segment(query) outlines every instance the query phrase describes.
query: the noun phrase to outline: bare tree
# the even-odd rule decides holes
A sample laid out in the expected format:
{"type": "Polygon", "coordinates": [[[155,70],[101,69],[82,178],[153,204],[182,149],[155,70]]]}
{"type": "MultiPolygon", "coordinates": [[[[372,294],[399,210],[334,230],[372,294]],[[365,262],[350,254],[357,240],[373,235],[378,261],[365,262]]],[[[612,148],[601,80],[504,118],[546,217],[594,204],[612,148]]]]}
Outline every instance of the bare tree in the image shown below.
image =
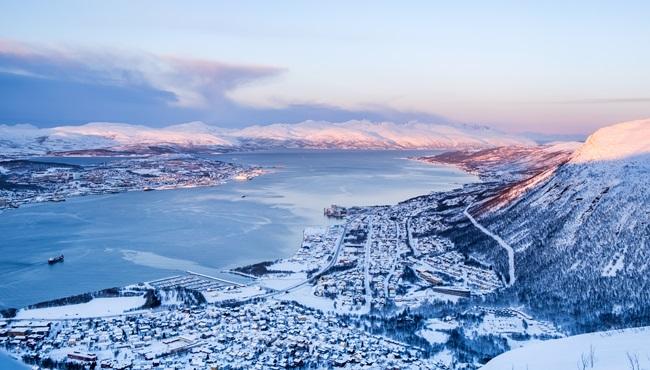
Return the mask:
{"type": "Polygon", "coordinates": [[[596,360],[595,357],[595,350],[592,344],[590,344],[589,353],[589,362],[590,368],[594,368],[596,360]]]}
{"type": "Polygon", "coordinates": [[[626,352],[626,354],[628,361],[630,370],[640,370],[640,367],[638,355],[637,353],[631,354],[630,352],[626,352]]]}
{"type": "Polygon", "coordinates": [[[579,360],[577,364],[578,370],[586,370],[588,365],[588,356],[584,353],[582,353],[579,360]]]}
{"type": "Polygon", "coordinates": [[[588,353],[582,353],[579,360],[577,364],[578,369],[580,370],[593,369],[595,365],[596,360],[595,353],[595,348],[591,345],[590,345],[588,353]]]}

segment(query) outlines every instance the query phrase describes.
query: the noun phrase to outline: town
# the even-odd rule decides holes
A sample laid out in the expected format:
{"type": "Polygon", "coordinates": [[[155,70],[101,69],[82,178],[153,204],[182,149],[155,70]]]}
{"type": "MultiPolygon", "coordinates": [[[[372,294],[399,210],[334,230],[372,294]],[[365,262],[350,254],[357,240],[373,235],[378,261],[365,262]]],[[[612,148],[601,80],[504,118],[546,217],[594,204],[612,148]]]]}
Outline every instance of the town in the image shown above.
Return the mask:
{"type": "Polygon", "coordinates": [[[459,221],[468,223],[461,213],[466,206],[489,193],[490,187],[484,184],[472,184],[450,192],[425,195],[391,206],[346,208],[333,206],[341,216],[339,224],[305,229],[302,242],[292,257],[237,268],[230,272],[249,278],[245,284],[191,272],[129,287],[129,297],[96,298],[92,301],[73,305],[22,309],[0,321],[0,345],[26,362],[45,368],[87,368],[94,366],[110,369],[333,368],[408,368],[427,369],[476,368],[494,347],[502,351],[530,340],[560,337],[562,333],[551,324],[534,318],[515,308],[484,305],[484,298],[506,286],[502,273],[479,255],[460,249],[450,232],[459,221]],[[106,313],[87,308],[101,299],[102,307],[116,307],[106,313]],[[383,320],[379,328],[372,325],[373,320],[383,320]],[[384,327],[401,323],[390,331],[384,327]]]}
{"type": "Polygon", "coordinates": [[[338,366],[354,365],[360,367],[400,368],[407,366],[422,368],[436,368],[423,360],[420,349],[366,333],[356,328],[343,325],[335,316],[323,314],[291,303],[271,301],[232,307],[211,306],[200,308],[168,309],[118,317],[55,321],[31,321],[21,322],[1,331],[0,343],[9,342],[9,347],[24,344],[23,359],[28,362],[35,362],[46,357],[48,361],[38,361],[43,366],[54,366],[68,362],[83,365],[97,364],[102,368],[121,369],[184,368],[209,369],[223,368],[226,363],[231,368],[277,368],[296,368],[319,364],[338,366]]]}
{"type": "Polygon", "coordinates": [[[135,158],[112,159],[98,164],[87,164],[83,165],[62,163],[51,161],[22,160],[18,159],[0,161],[0,208],[16,208],[25,204],[40,202],[61,202],[71,197],[134,191],[145,191],[220,185],[230,180],[249,180],[264,173],[263,168],[243,166],[189,155],[174,154],[135,158]]]}

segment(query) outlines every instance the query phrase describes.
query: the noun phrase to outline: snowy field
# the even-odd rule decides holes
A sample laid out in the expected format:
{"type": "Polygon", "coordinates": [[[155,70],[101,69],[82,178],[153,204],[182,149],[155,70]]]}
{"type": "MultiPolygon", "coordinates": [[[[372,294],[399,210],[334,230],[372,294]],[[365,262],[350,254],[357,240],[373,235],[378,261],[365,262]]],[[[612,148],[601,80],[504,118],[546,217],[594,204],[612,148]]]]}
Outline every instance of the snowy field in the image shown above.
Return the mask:
{"type": "Polygon", "coordinates": [[[103,317],[123,314],[127,311],[139,308],[145,303],[145,298],[141,296],[133,297],[96,298],[86,303],[53,307],[34,309],[22,309],[16,314],[16,319],[59,319],[80,318],[103,317]]]}
{"type": "Polygon", "coordinates": [[[203,291],[201,292],[208,302],[211,303],[234,300],[241,300],[252,297],[264,294],[266,292],[258,286],[246,286],[244,287],[235,287],[227,289],[221,289],[210,291],[203,291]]]}
{"type": "Polygon", "coordinates": [[[644,327],[623,330],[600,332],[573,336],[559,339],[533,343],[505,353],[489,361],[481,370],[588,370],[637,370],[650,368],[650,327],[644,327]]]}

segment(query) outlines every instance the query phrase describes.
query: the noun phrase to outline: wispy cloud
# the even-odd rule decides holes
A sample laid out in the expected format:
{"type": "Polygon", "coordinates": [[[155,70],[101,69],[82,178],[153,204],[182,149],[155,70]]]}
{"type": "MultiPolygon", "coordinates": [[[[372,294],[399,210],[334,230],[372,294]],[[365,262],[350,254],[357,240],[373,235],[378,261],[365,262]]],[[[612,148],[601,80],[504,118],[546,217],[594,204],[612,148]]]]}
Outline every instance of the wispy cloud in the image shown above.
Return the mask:
{"type": "Polygon", "coordinates": [[[554,103],[561,104],[616,104],[639,103],[650,103],[650,97],[633,97],[631,98],[603,98],[583,99],[573,100],[557,101],[554,103]]]}
{"type": "Polygon", "coordinates": [[[270,66],[230,64],[218,61],[193,59],[174,56],[114,50],[104,50],[34,45],[0,39],[0,109],[0,123],[30,123],[42,126],[82,123],[93,121],[113,121],[157,125],[176,123],[183,121],[200,120],[226,126],[240,126],[253,124],[294,123],[308,120],[343,121],[355,119],[386,120],[401,122],[416,120],[441,123],[449,121],[438,115],[416,112],[404,112],[377,106],[354,110],[310,102],[290,103],[280,108],[256,107],[240,103],[230,94],[240,87],[282,75],[286,69],[270,66]]]}
{"type": "Polygon", "coordinates": [[[159,56],[154,54],[35,46],[0,40],[0,72],[19,75],[90,84],[98,84],[116,87],[145,87],[170,93],[176,98],[170,103],[181,107],[202,108],[209,106],[214,100],[223,99],[226,93],[241,84],[278,75],[284,71],[280,68],[265,66],[237,65],[205,60],[188,59],[174,56],[159,56]]]}

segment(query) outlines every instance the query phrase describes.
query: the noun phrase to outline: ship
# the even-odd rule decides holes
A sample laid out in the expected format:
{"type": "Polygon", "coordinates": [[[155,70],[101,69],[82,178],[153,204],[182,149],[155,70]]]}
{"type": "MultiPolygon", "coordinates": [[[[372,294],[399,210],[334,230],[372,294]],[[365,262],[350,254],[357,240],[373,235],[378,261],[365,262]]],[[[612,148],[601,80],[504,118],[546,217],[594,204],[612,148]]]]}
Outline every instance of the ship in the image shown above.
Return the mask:
{"type": "Polygon", "coordinates": [[[48,264],[52,265],[57,263],[65,261],[64,260],[64,256],[62,253],[61,255],[54,257],[49,258],[48,260],[48,264]]]}

